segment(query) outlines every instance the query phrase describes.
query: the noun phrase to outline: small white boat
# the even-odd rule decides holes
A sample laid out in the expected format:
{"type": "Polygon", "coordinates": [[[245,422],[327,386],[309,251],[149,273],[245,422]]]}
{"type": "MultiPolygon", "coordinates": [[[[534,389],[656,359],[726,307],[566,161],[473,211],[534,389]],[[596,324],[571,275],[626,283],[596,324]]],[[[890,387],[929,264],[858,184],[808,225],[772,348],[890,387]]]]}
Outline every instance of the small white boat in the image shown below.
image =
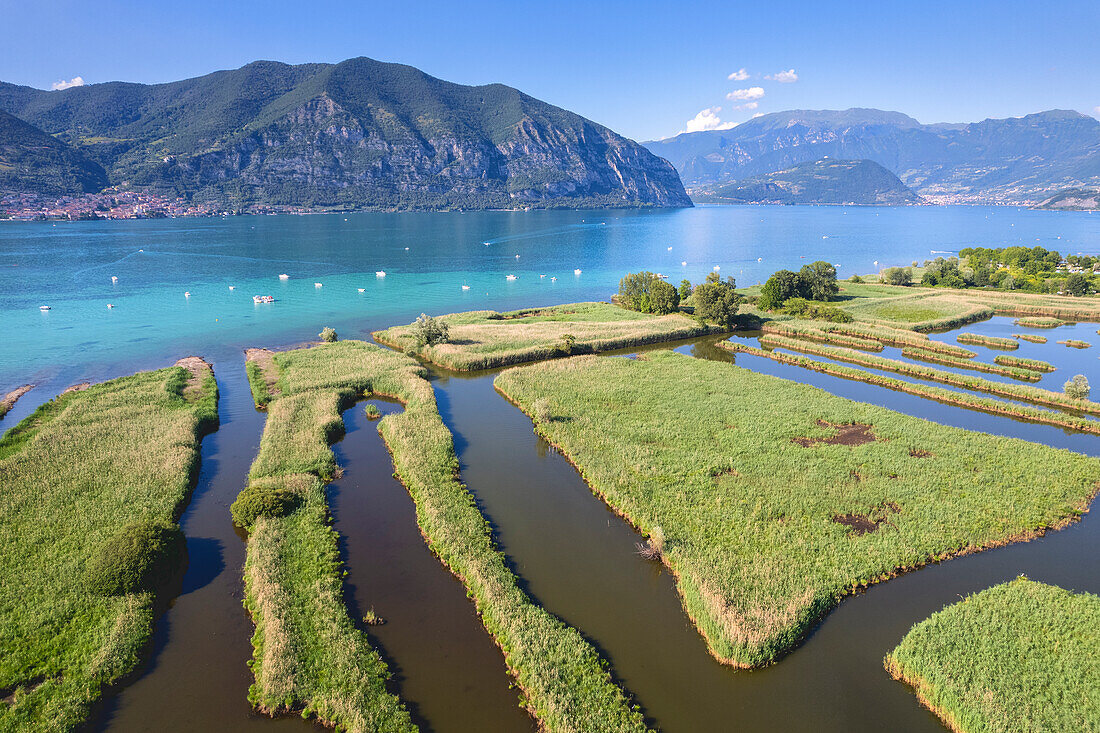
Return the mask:
{"type": "Polygon", "coordinates": [[[541,274],[539,275],[540,279],[545,278],[546,276],[545,274],[541,274]]]}
{"type": "Polygon", "coordinates": [[[506,280],[511,281],[515,281],[517,278],[517,276],[510,274],[506,276],[506,280]]]}
{"type": "Polygon", "coordinates": [[[118,281],[118,277],[116,276],[112,276],[111,279],[112,283],[117,283],[118,281]]]}
{"type": "Polygon", "coordinates": [[[578,268],[574,270],[574,274],[577,275],[578,275],[582,274],[582,270],[579,268],[578,268]]]}
{"type": "Polygon", "coordinates": [[[358,292],[361,293],[365,292],[365,288],[358,288],[358,292]]]}
{"type": "Polygon", "coordinates": [[[270,295],[257,295],[252,297],[255,304],[271,303],[275,302],[274,297],[270,295]]]}
{"type": "Polygon", "coordinates": [[[682,261],[681,264],[682,266],[686,266],[687,264],[687,262],[686,261],[682,261]]]}
{"type": "Polygon", "coordinates": [[[380,271],[376,271],[376,277],[377,277],[381,278],[386,277],[386,272],[381,270],[380,271]]]}
{"type": "Polygon", "coordinates": [[[758,257],[758,262],[762,262],[762,257],[758,257]]]}
{"type": "Polygon", "coordinates": [[[405,251],[409,251],[410,248],[408,247],[404,247],[405,251]]]}
{"type": "Polygon", "coordinates": [[[114,305],[109,303],[108,305],[107,303],[107,307],[108,309],[112,309],[115,307],[114,305]]]}
{"type": "Polygon", "coordinates": [[[876,266],[878,266],[879,262],[877,260],[872,263],[876,266]]]}
{"type": "Polygon", "coordinates": [[[713,267],[714,272],[715,271],[719,271],[720,270],[720,266],[717,265],[713,267]]]}
{"type": "Polygon", "coordinates": [[[487,242],[483,242],[483,245],[486,246],[490,246],[491,242],[485,241],[487,242]]]}
{"type": "Polygon", "coordinates": [[[657,277],[660,279],[666,279],[669,277],[668,276],[661,273],[657,273],[656,276],[657,277]]]}
{"type": "Polygon", "coordinates": [[[319,282],[315,282],[314,284],[315,288],[319,288],[323,287],[323,284],[319,282]]]}
{"type": "Polygon", "coordinates": [[[43,305],[39,307],[41,311],[46,311],[51,310],[51,306],[47,305],[43,305]]]}
{"type": "Polygon", "coordinates": [[[184,298],[189,298],[191,295],[189,291],[185,291],[184,296],[186,297],[184,298]]]}
{"type": "Polygon", "coordinates": [[[463,291],[470,290],[470,286],[468,285],[462,285],[461,287],[463,291]]]}
{"type": "Polygon", "coordinates": [[[234,291],[235,290],[235,286],[228,286],[228,288],[230,291],[234,291]]]}
{"type": "Polygon", "coordinates": [[[557,281],[558,278],[555,276],[554,276],[550,278],[553,281],[557,281]]]}
{"type": "Polygon", "coordinates": [[[289,279],[289,275],[287,274],[281,274],[278,276],[280,280],[287,280],[289,279]]]}
{"type": "Polygon", "coordinates": [[[828,235],[822,235],[821,239],[822,237],[823,241],[824,239],[828,239],[828,235]]]}
{"type": "Polygon", "coordinates": [[[673,248],[670,245],[667,249],[667,251],[672,251],[673,248]]]}
{"type": "Polygon", "coordinates": [[[521,255],[517,254],[515,256],[516,259],[519,259],[521,255]]]}

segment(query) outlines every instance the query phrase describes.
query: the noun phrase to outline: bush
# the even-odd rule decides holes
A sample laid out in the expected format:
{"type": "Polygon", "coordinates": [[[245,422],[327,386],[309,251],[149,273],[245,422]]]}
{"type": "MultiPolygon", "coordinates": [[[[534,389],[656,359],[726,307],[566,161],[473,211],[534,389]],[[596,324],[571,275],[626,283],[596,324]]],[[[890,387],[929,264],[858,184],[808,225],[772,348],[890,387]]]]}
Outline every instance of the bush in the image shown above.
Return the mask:
{"type": "Polygon", "coordinates": [[[787,299],[782,309],[784,313],[800,317],[837,323],[851,323],[854,319],[852,315],[838,307],[810,301],[799,297],[787,299]]]}
{"type": "Polygon", "coordinates": [[[824,261],[816,261],[802,267],[799,273],[800,289],[804,297],[817,301],[828,301],[839,292],[836,269],[832,264],[824,261]]]}
{"type": "Polygon", "coordinates": [[[780,270],[773,274],[766,282],[762,288],[758,302],[758,307],[764,310],[775,310],[781,308],[788,299],[795,297],[805,297],[802,280],[799,274],[789,270],[780,270]]]}
{"type": "Polygon", "coordinates": [[[909,286],[912,282],[912,277],[913,273],[911,268],[891,267],[883,270],[881,276],[882,282],[887,284],[901,286],[909,286]]]}
{"type": "Polygon", "coordinates": [[[1081,374],[1078,374],[1064,384],[1064,394],[1070,398],[1083,400],[1088,399],[1090,391],[1090,386],[1087,377],[1081,374]]]}
{"type": "Polygon", "coordinates": [[[301,498],[297,492],[286,488],[271,488],[253,485],[248,487],[240,493],[230,507],[234,524],[249,530],[258,517],[279,517],[288,515],[299,505],[301,498]]]}
{"type": "Polygon", "coordinates": [[[648,270],[629,274],[621,280],[618,294],[621,304],[628,309],[644,313],[665,314],[674,312],[679,308],[680,294],[676,288],[648,270]]]}
{"type": "Polygon", "coordinates": [[[853,275],[849,278],[849,282],[854,283],[863,283],[864,279],[857,274],[853,275]]]}
{"type": "Polygon", "coordinates": [[[576,348],[576,337],[571,334],[563,334],[560,338],[560,343],[557,348],[559,352],[567,356],[573,354],[576,348]]]}
{"type": "Polygon", "coordinates": [[[365,406],[364,411],[368,419],[374,420],[381,417],[381,412],[377,406],[373,403],[369,403],[365,406]]]}
{"type": "Polygon", "coordinates": [[[1065,292],[1074,296],[1083,296],[1089,293],[1090,289],[1090,284],[1087,278],[1080,273],[1072,273],[1066,279],[1064,285],[1065,292]]]}
{"type": "Polygon", "coordinates": [[[321,341],[329,343],[338,341],[337,333],[332,327],[324,327],[319,335],[321,341]]]}
{"type": "Polygon", "coordinates": [[[683,279],[678,290],[681,302],[691,296],[693,290],[690,281],[686,279],[683,279]]]}
{"type": "Polygon", "coordinates": [[[186,556],[186,545],[184,536],[178,524],[162,521],[149,521],[126,526],[99,551],[86,567],[87,580],[90,590],[105,595],[120,595],[142,592],[155,592],[183,568],[186,556]]]}
{"type": "Polygon", "coordinates": [[[447,324],[441,320],[422,313],[412,326],[412,334],[417,347],[431,346],[449,341],[449,332],[447,324]]]}
{"type": "Polygon", "coordinates": [[[694,313],[697,318],[706,321],[716,323],[726,330],[732,330],[740,301],[740,297],[728,282],[709,282],[695,288],[693,295],[693,301],[695,305],[694,313]]]}

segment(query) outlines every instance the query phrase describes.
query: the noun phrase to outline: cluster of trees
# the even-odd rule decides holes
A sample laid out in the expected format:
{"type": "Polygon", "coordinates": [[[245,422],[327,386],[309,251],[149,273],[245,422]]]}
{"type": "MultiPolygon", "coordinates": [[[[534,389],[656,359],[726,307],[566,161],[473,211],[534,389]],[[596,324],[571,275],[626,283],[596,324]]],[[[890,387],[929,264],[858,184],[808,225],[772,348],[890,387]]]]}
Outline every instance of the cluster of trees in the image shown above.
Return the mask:
{"type": "Polygon", "coordinates": [[[679,311],[680,302],[690,299],[696,317],[705,321],[715,323],[726,329],[732,329],[741,298],[736,292],[736,282],[732,276],[723,281],[716,272],[709,273],[702,284],[693,287],[689,280],[683,279],[678,289],[653,273],[643,271],[629,274],[620,281],[618,300],[623,307],[645,313],[664,314],[679,311]]]}
{"type": "MultiPolygon", "coordinates": [[[[1087,256],[1069,256],[1065,260],[1068,265],[1083,268],[1086,272],[1059,273],[1057,269],[1062,261],[1060,253],[1039,247],[1010,247],[1001,249],[969,248],[961,250],[960,255],[966,259],[965,266],[955,257],[926,260],[920,284],[927,287],[945,287],[954,288],[989,287],[1005,290],[1017,290],[1046,293],[1064,293],[1077,296],[1087,295],[1098,288],[1090,270],[1100,259],[1087,256]]],[[[880,278],[884,283],[904,286],[912,283],[913,273],[911,268],[891,267],[882,271],[880,278]]]]}
{"type": "Polygon", "coordinates": [[[816,261],[802,267],[798,273],[788,270],[780,270],[773,274],[764,285],[757,304],[762,310],[776,310],[783,307],[786,302],[793,298],[827,302],[839,292],[836,269],[832,264],[822,261],[816,261]]]}

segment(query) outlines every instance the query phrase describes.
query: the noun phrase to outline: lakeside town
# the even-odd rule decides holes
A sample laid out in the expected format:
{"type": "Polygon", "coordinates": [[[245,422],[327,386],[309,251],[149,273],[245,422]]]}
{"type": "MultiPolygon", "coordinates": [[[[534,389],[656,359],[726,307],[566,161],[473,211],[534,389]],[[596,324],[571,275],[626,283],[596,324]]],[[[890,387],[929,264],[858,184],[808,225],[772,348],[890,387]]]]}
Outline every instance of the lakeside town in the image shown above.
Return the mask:
{"type": "Polygon", "coordinates": [[[212,203],[192,201],[182,197],[171,198],[151,192],[111,188],[99,193],[91,193],[78,196],[51,197],[27,192],[0,192],[0,220],[25,221],[70,221],[205,217],[221,216],[244,213],[257,215],[278,213],[295,214],[315,213],[308,207],[255,204],[241,210],[226,210],[212,203]]]}

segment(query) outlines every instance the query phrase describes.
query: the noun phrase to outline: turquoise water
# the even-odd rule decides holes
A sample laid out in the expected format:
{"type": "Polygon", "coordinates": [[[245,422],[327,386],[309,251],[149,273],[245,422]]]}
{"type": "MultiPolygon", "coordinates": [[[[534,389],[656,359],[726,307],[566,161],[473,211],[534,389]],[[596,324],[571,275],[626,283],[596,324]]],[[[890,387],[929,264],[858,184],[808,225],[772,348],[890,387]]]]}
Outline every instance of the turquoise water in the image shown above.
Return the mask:
{"type": "Polygon", "coordinates": [[[81,379],[99,379],[163,364],[190,353],[217,357],[250,345],[281,346],[307,340],[328,324],[347,337],[360,337],[374,329],[410,320],[421,312],[440,313],[482,308],[504,309],[609,297],[624,273],[645,268],[698,282],[715,267],[747,286],[778,270],[821,258],[838,264],[841,276],[909,262],[969,246],[1040,245],[1065,252],[1100,251],[1100,215],[985,207],[704,207],[669,211],[573,211],[365,214],[97,222],[0,224],[0,311],[6,331],[0,345],[0,391],[28,381],[56,390],[81,379]],[[253,305],[252,295],[273,295],[275,304],[253,305]]]}

